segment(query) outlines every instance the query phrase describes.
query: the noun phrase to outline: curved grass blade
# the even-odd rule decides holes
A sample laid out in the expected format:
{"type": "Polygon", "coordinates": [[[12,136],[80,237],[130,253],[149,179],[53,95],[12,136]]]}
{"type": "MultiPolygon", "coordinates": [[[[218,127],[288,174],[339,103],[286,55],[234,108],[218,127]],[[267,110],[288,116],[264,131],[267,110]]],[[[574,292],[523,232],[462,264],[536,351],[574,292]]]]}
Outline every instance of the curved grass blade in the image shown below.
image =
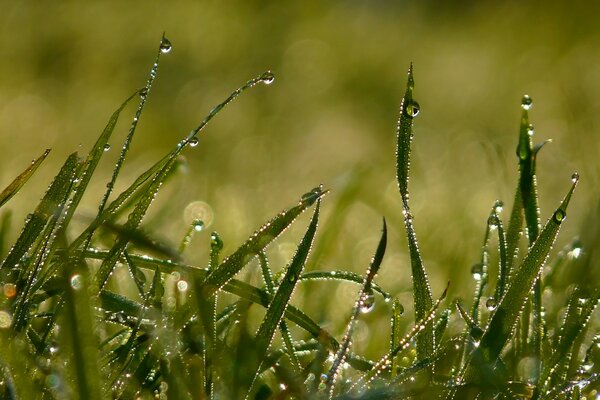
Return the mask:
{"type": "Polygon", "coordinates": [[[577,183],[575,176],[570,191],[545,225],[538,239],[530,249],[519,270],[515,273],[505,294],[499,303],[483,335],[480,346],[475,352],[479,352],[485,362],[494,363],[498,358],[502,349],[510,337],[519,316],[522,307],[526,300],[535,281],[541,272],[549,252],[557,236],[561,223],[565,219],[567,207],[577,183]]]}
{"type": "MultiPolygon", "coordinates": [[[[404,220],[408,239],[411,263],[411,269],[413,280],[413,293],[415,313],[415,320],[421,320],[433,304],[433,299],[427,276],[419,250],[416,236],[408,203],[409,197],[408,185],[409,181],[410,154],[413,135],[413,118],[419,114],[419,104],[413,99],[414,81],[412,63],[408,71],[408,79],[405,94],[401,103],[397,134],[397,179],[402,200],[404,220]]],[[[433,327],[432,323],[428,323],[423,333],[418,339],[417,350],[419,358],[425,358],[432,354],[434,347],[433,327]]]]}
{"type": "Polygon", "coordinates": [[[352,336],[355,325],[359,312],[366,310],[370,310],[374,305],[373,292],[371,287],[373,280],[377,274],[384,256],[387,245],[387,226],[384,218],[383,223],[382,234],[374,256],[366,273],[363,285],[358,298],[354,305],[352,313],[343,339],[334,359],[331,367],[325,378],[320,380],[325,384],[325,391],[331,400],[333,396],[334,388],[342,365],[350,348],[352,336]]]}
{"type": "Polygon", "coordinates": [[[44,153],[37,158],[33,160],[30,166],[26,169],[9,184],[0,194],[0,208],[12,198],[21,188],[28,180],[33,174],[39,166],[45,159],[51,150],[47,148],[44,153]]]}
{"type": "MultiPolygon", "coordinates": [[[[313,243],[317,228],[321,201],[317,198],[317,203],[311,221],[285,274],[272,299],[266,312],[266,315],[257,332],[255,344],[256,354],[259,364],[256,369],[256,374],[246,397],[248,397],[260,369],[260,364],[264,358],[273,339],[275,332],[281,321],[297,283],[300,275],[305,265],[313,243]]],[[[319,197],[323,194],[320,190],[314,194],[319,197]]]]}
{"type": "Polygon", "coordinates": [[[298,204],[294,207],[281,213],[265,224],[232,254],[223,261],[218,267],[211,271],[203,282],[204,288],[204,296],[209,297],[213,295],[238,273],[250,260],[262,251],[277,237],[305,210],[328,192],[318,187],[303,195],[298,204]]]}
{"type": "MultiPolygon", "coordinates": [[[[355,272],[340,270],[334,270],[332,271],[310,271],[302,274],[299,279],[300,282],[307,281],[328,281],[349,282],[364,285],[364,278],[355,272]]],[[[376,292],[383,296],[386,302],[391,299],[391,295],[380,287],[380,286],[372,282],[371,287],[375,293],[376,292]]]]}

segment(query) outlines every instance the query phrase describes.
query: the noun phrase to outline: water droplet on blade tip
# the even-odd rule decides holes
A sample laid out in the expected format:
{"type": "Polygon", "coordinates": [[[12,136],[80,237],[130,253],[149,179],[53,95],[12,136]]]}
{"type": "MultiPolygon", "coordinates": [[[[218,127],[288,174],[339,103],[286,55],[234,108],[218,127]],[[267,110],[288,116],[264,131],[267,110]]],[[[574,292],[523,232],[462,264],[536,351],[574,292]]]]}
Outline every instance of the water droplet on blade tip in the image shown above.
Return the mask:
{"type": "Polygon", "coordinates": [[[272,84],[274,82],[275,76],[271,71],[266,71],[268,72],[263,73],[260,78],[260,81],[265,84],[268,85],[272,84]]]}
{"type": "Polygon", "coordinates": [[[167,38],[163,38],[160,45],[160,49],[161,53],[165,54],[170,52],[172,49],[172,45],[171,43],[167,38]]]}
{"type": "Polygon", "coordinates": [[[522,99],[521,104],[522,109],[527,110],[529,110],[532,106],[532,100],[530,96],[528,95],[524,95],[522,99]]]}

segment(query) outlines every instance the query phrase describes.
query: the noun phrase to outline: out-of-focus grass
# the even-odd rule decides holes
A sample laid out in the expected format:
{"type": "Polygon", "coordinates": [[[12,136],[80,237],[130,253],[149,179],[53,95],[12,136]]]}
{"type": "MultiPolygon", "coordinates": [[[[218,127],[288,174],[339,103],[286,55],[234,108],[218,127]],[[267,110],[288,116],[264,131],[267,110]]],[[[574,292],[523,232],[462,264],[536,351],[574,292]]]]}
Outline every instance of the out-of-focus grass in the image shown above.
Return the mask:
{"type": "MultiPolygon", "coordinates": [[[[328,247],[311,268],[340,268],[363,271],[377,242],[377,226],[383,213],[390,223],[388,257],[384,260],[380,278],[388,283],[387,289],[398,292],[410,289],[410,273],[394,173],[394,130],[406,65],[413,60],[419,83],[415,95],[422,107],[415,133],[412,174],[411,210],[418,225],[420,245],[435,293],[440,293],[448,279],[458,282],[469,278],[470,267],[479,257],[482,224],[495,198],[512,201],[516,158],[511,151],[518,126],[518,105],[523,92],[535,100],[531,114],[538,140],[555,139],[539,157],[542,220],[546,219],[564,190],[565,172],[578,171],[583,178],[558,248],[576,232],[597,206],[600,97],[600,30],[595,4],[507,4],[500,6],[467,1],[453,8],[428,2],[368,3],[356,1],[325,5],[236,2],[183,2],[161,6],[144,2],[85,4],[4,4],[0,19],[0,133],[0,147],[13,149],[0,160],[0,179],[7,184],[26,163],[48,147],[54,148],[46,166],[12,204],[15,224],[23,219],[31,200],[41,197],[50,175],[79,143],[85,150],[93,143],[115,105],[135,88],[143,86],[158,36],[165,30],[175,47],[162,67],[123,173],[132,179],[191,129],[208,110],[241,82],[269,68],[278,76],[274,85],[258,88],[235,104],[235,111],[214,121],[195,148],[185,152],[191,173],[174,183],[171,196],[159,196],[150,220],[171,237],[183,236],[190,222],[182,211],[196,200],[210,230],[217,229],[224,239],[226,253],[237,247],[252,229],[304,189],[322,182],[332,190],[330,202],[335,202],[359,170],[356,194],[341,222],[338,244],[328,247]],[[465,238],[461,241],[445,241],[448,236],[465,238]]],[[[197,235],[186,254],[192,260],[207,260],[207,239],[197,235]]],[[[271,256],[275,267],[287,259],[295,245],[284,237],[271,256]]],[[[83,208],[92,216],[103,186],[99,185],[83,199],[83,208]]],[[[347,301],[356,294],[341,285],[335,293],[347,301]]],[[[100,181],[108,181],[111,167],[99,169],[100,181]]],[[[117,159],[118,138],[108,156],[117,159]]],[[[115,135],[125,135],[125,124],[118,126],[115,135]]],[[[322,218],[325,222],[333,210],[324,208],[322,218]]]]}

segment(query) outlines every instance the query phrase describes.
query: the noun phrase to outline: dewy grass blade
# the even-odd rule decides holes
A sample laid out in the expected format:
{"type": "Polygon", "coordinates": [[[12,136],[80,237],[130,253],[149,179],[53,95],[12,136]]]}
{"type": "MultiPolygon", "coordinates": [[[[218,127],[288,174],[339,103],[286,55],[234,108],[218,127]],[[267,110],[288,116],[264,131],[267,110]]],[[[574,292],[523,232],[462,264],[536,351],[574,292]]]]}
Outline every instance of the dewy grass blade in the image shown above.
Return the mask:
{"type": "MultiPolygon", "coordinates": [[[[413,99],[414,81],[412,63],[409,69],[406,91],[401,103],[397,134],[397,176],[402,202],[404,218],[408,239],[412,271],[415,314],[415,320],[421,320],[427,312],[433,305],[433,300],[428,280],[418,246],[417,239],[413,224],[413,218],[408,204],[409,196],[408,188],[411,144],[413,136],[413,120],[419,113],[419,104],[413,99]]],[[[418,357],[424,358],[432,354],[434,348],[433,323],[428,323],[422,335],[419,336],[417,347],[418,357]]]]}
{"type": "MultiPolygon", "coordinates": [[[[137,229],[146,213],[150,205],[156,196],[160,188],[170,169],[173,167],[175,159],[171,159],[155,177],[152,182],[148,190],[136,205],[134,209],[130,214],[124,228],[128,231],[137,229]]],[[[121,257],[123,251],[129,242],[129,238],[125,236],[118,236],[106,259],[103,262],[96,274],[94,282],[102,291],[112,273],[117,262],[121,257]]]]}
{"type": "Polygon", "coordinates": [[[44,153],[37,158],[33,160],[30,166],[26,169],[9,184],[0,194],[0,208],[14,196],[28,180],[33,174],[49,153],[51,149],[47,149],[44,153]]]}
{"type": "Polygon", "coordinates": [[[377,249],[365,276],[363,285],[358,298],[354,305],[350,319],[343,339],[334,359],[331,367],[326,377],[322,377],[321,381],[325,384],[325,390],[330,400],[333,396],[336,382],[341,368],[344,362],[351,345],[352,335],[359,312],[368,312],[374,307],[374,300],[372,288],[372,282],[378,271],[384,256],[387,245],[387,226],[384,218],[383,223],[382,234],[377,249]]]}
{"type": "Polygon", "coordinates": [[[508,340],[518,319],[523,305],[526,300],[535,281],[541,272],[549,252],[557,236],[561,224],[566,216],[566,210],[578,180],[576,175],[573,175],[573,183],[570,190],[562,202],[545,225],[538,239],[530,249],[520,268],[515,273],[504,296],[500,301],[483,335],[480,346],[476,351],[480,351],[484,361],[494,363],[498,358],[502,349],[508,340]]]}
{"type": "MultiPolygon", "coordinates": [[[[296,373],[300,373],[302,367],[299,360],[294,351],[293,340],[291,333],[285,319],[282,319],[279,325],[280,331],[289,357],[293,368],[294,368],[296,373]]],[[[267,291],[272,297],[275,293],[275,288],[272,276],[272,274],[267,257],[264,251],[259,253],[259,262],[265,285],[267,291]]]]}
{"type": "MultiPolygon", "coordinates": [[[[402,337],[401,334],[401,329],[400,321],[401,317],[404,312],[404,307],[396,297],[393,302],[392,309],[392,314],[390,334],[390,353],[398,346],[402,337]]],[[[393,378],[396,374],[398,366],[397,357],[391,357],[391,372],[393,378]]]]}
{"type": "MultiPolygon", "coordinates": [[[[266,311],[266,315],[257,332],[255,346],[257,358],[260,364],[264,358],[273,339],[275,332],[281,321],[297,283],[300,275],[305,265],[313,243],[317,228],[320,208],[320,199],[318,199],[313,216],[306,232],[300,243],[294,256],[266,311]]],[[[257,365],[256,372],[255,381],[261,366],[257,365]]],[[[314,194],[320,197],[322,193],[320,190],[314,194]]]]}
{"type": "Polygon", "coordinates": [[[39,238],[40,234],[48,222],[64,204],[67,198],[78,166],[77,153],[73,153],[68,157],[57,176],[54,179],[43,198],[36,209],[28,218],[21,234],[0,267],[4,271],[11,270],[17,267],[21,259],[30,248],[39,238]]]}
{"type": "Polygon", "coordinates": [[[265,224],[232,254],[228,257],[216,268],[209,273],[204,282],[204,296],[211,296],[221,288],[247,264],[251,259],[259,254],[263,250],[291,224],[296,218],[299,215],[321,197],[327,193],[320,186],[304,194],[296,206],[281,213],[265,224]]]}

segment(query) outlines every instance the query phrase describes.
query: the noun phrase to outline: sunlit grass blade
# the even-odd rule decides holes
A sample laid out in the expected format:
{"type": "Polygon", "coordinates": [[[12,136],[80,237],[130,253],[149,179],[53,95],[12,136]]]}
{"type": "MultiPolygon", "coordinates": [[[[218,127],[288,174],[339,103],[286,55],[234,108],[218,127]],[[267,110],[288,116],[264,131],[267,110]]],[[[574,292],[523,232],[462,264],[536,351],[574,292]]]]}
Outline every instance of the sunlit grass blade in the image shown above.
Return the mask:
{"type": "Polygon", "coordinates": [[[518,319],[522,307],[543,267],[549,252],[555,240],[562,222],[565,218],[567,207],[577,183],[575,175],[571,188],[559,207],[555,211],[544,227],[539,237],[530,249],[523,263],[513,276],[504,296],[500,301],[483,335],[480,346],[474,353],[480,352],[486,362],[494,363],[497,359],[510,336],[518,319]]]}
{"type": "Polygon", "coordinates": [[[353,332],[359,312],[369,312],[374,306],[374,297],[372,287],[372,282],[379,270],[384,256],[387,245],[387,228],[385,220],[383,218],[383,225],[381,237],[378,246],[367,271],[364,279],[363,286],[355,303],[353,308],[352,313],[343,338],[326,378],[321,380],[325,385],[325,390],[331,400],[333,393],[337,379],[350,347],[353,333],[353,332]]]}
{"type": "Polygon", "coordinates": [[[43,198],[34,212],[29,216],[23,229],[15,244],[11,249],[0,267],[1,270],[6,271],[16,268],[21,259],[34,243],[40,238],[39,236],[49,220],[55,216],[68,197],[70,188],[78,166],[77,153],[73,153],[67,159],[58,174],[54,179],[43,198]]]}
{"type": "Polygon", "coordinates": [[[44,153],[37,158],[33,160],[30,166],[26,169],[9,184],[0,194],[0,208],[12,198],[21,188],[28,180],[33,174],[49,153],[51,149],[47,149],[44,153]]]}
{"type": "Polygon", "coordinates": [[[296,218],[299,215],[327,192],[318,187],[303,195],[298,204],[294,207],[282,212],[261,227],[243,244],[232,254],[228,257],[216,268],[210,271],[204,282],[204,296],[211,296],[239,272],[248,262],[262,251],[292,223],[296,218]]]}
{"type": "MultiPolygon", "coordinates": [[[[313,216],[306,232],[299,245],[297,250],[290,263],[272,299],[266,312],[266,315],[257,332],[255,344],[257,359],[262,362],[273,339],[275,332],[281,321],[297,283],[300,275],[307,261],[317,228],[320,208],[320,199],[318,199],[313,216]]],[[[322,193],[319,191],[314,194],[320,197],[322,193]]],[[[256,369],[258,375],[259,365],[256,369]]]]}

